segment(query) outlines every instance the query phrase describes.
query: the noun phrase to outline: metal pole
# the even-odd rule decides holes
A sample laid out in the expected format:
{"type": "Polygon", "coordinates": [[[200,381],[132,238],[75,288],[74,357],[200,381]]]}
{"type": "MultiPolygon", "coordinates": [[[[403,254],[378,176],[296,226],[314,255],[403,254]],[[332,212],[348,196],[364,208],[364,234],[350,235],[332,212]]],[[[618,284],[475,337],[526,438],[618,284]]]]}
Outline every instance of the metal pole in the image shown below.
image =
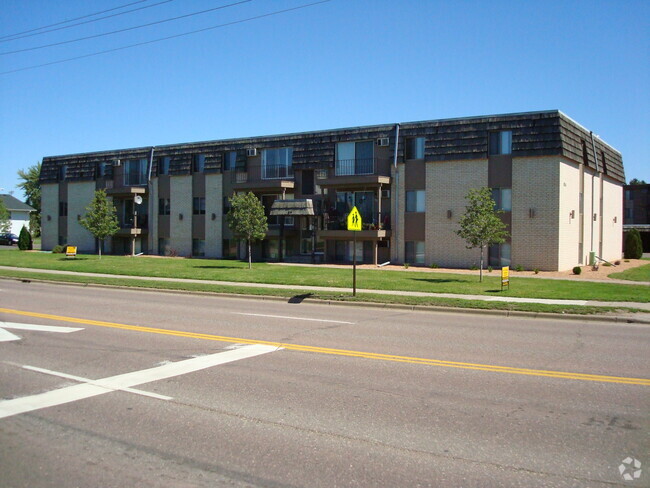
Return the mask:
{"type": "Polygon", "coordinates": [[[353,296],[356,296],[356,231],[353,231],[353,284],[353,296]]]}

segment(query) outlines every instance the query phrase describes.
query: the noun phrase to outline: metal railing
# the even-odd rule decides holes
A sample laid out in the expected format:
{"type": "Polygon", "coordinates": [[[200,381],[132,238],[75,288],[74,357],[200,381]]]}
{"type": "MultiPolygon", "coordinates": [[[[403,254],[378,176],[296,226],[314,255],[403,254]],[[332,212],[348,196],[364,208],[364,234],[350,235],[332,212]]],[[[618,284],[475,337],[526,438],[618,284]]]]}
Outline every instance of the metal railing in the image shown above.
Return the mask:
{"type": "Polygon", "coordinates": [[[335,175],[338,176],[361,175],[370,175],[375,173],[375,166],[376,158],[365,158],[361,159],[357,158],[358,159],[337,160],[335,166],[335,175]]]}

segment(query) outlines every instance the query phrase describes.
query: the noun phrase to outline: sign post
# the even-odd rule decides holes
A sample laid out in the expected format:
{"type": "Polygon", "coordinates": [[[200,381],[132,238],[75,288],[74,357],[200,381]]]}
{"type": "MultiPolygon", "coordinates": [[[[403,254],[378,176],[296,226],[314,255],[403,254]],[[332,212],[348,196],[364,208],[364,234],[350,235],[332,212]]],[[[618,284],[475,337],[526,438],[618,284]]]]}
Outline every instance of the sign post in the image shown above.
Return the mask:
{"type": "Polygon", "coordinates": [[[504,266],[506,267],[502,267],[501,280],[501,291],[503,291],[504,286],[507,286],[509,291],[509,266],[504,266]]]}
{"type": "Polygon", "coordinates": [[[353,231],[353,296],[356,296],[356,232],[361,231],[362,227],[362,219],[360,213],[355,205],[350,212],[347,219],[347,225],[348,231],[353,231]]]}

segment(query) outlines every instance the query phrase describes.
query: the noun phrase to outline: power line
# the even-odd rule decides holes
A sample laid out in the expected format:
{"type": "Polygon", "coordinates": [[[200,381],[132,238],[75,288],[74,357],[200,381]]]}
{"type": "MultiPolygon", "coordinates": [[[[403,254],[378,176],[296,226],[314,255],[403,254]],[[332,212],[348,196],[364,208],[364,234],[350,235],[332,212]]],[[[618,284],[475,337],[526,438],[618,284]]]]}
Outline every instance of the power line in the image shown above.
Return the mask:
{"type": "MultiPolygon", "coordinates": [[[[24,38],[36,36],[48,33],[71,28],[77,26],[95,22],[138,11],[154,7],[156,6],[174,1],[175,0],[166,0],[153,4],[117,13],[95,19],[88,20],[69,25],[59,27],[29,34],[12,37],[9,39],[0,38],[0,43],[8,42],[24,38]]],[[[148,0],[140,0],[143,1],[150,1],[148,0]]]]}
{"type": "Polygon", "coordinates": [[[147,27],[177,20],[203,14],[214,11],[250,2],[251,0],[241,0],[236,2],[221,6],[166,19],[117,30],[99,34],[54,43],[11,51],[0,52],[0,56],[36,50],[67,44],[73,43],[106,36],[147,27]]]}
{"type": "Polygon", "coordinates": [[[316,2],[305,4],[290,8],[276,11],[222,24],[212,26],[196,30],[174,35],[133,44],[92,53],[40,64],[25,67],[7,71],[0,72],[0,75],[9,74],[38,68],[67,62],[80,59],[87,58],[131,48],[155,43],[216,29],[260,19],[310,7],[321,4],[330,2],[332,0],[321,0],[316,2]]]}
{"type": "Polygon", "coordinates": [[[57,26],[63,24],[105,13],[123,8],[136,4],[145,2],[150,0],[139,0],[133,2],[116,7],[106,10],[89,14],[82,16],[66,20],[36,28],[25,31],[20,32],[3,36],[0,36],[0,39],[3,39],[20,35],[51,27],[57,26]]]}

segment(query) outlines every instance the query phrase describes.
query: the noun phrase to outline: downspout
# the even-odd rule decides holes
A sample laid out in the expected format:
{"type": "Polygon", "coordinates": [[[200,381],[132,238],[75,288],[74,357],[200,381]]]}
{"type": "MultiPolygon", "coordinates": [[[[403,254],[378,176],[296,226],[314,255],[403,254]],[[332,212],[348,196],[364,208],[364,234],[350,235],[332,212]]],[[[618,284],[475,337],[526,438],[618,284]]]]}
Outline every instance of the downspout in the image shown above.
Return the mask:
{"type": "MultiPolygon", "coordinates": [[[[398,122],[396,125],[395,139],[394,158],[393,162],[395,171],[395,182],[394,199],[395,203],[394,228],[392,232],[393,238],[397,251],[399,251],[398,242],[398,234],[399,212],[399,174],[397,170],[398,147],[399,145],[399,133],[400,125],[398,122]]],[[[396,261],[399,261],[399,256],[396,251],[396,261]]]]}
{"type": "MultiPolygon", "coordinates": [[[[152,146],[150,152],[149,165],[148,169],[147,182],[148,197],[147,201],[148,209],[148,217],[150,222],[152,222],[151,216],[153,215],[153,206],[154,204],[152,196],[153,194],[153,185],[151,179],[154,156],[155,146],[152,146]]],[[[148,232],[148,244],[150,244],[149,249],[153,249],[154,247],[153,236],[153,232],[148,232]]],[[[151,230],[151,224],[149,228],[151,230]]],[[[151,251],[147,251],[150,253],[151,251]]]]}

